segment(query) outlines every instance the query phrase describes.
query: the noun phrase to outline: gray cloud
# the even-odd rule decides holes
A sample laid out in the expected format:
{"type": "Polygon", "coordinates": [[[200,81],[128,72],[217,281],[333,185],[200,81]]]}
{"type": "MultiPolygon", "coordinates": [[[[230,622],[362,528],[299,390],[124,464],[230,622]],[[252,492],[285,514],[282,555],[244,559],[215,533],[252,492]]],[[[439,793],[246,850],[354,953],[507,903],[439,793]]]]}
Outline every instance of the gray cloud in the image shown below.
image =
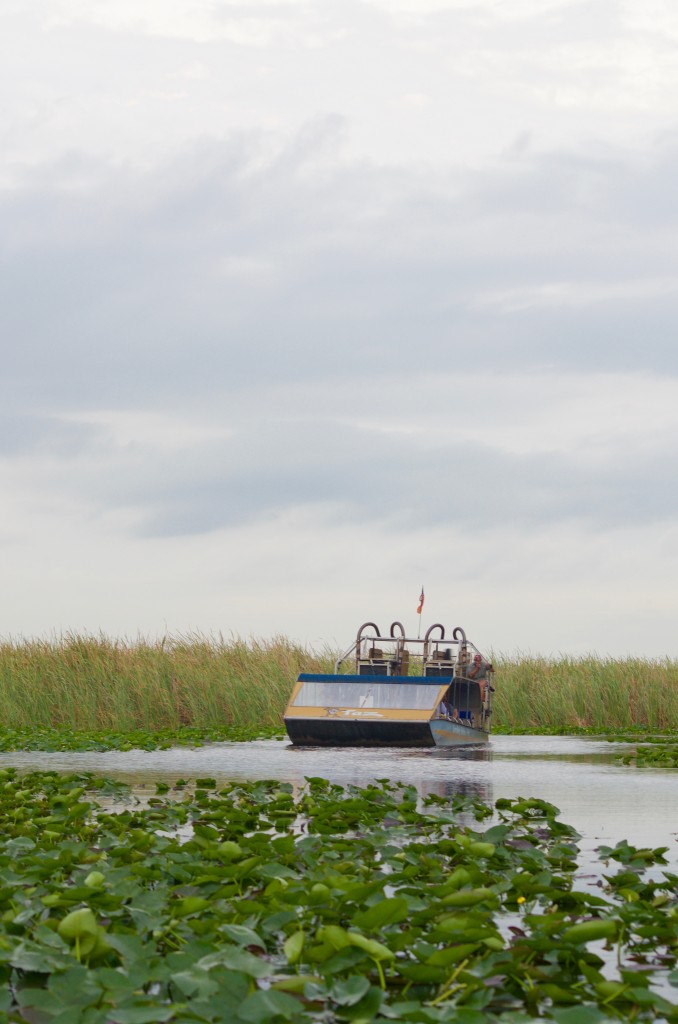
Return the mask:
{"type": "Polygon", "coordinates": [[[470,531],[580,522],[595,530],[660,521],[678,497],[663,468],[675,455],[673,443],[659,446],[628,473],[621,438],[610,443],[604,459],[589,463],[581,446],[546,453],[535,440],[534,451],[509,451],[502,443],[501,422],[485,441],[459,438],[459,429],[487,411],[467,394],[428,394],[421,374],[478,375],[625,371],[677,375],[674,233],[677,208],[672,196],[678,148],[667,142],[641,165],[621,152],[597,158],[560,154],[508,159],[483,173],[362,166],[336,158],[344,122],[334,117],[316,121],[275,149],[272,138],[258,132],[189,147],[172,162],[142,173],[73,155],[36,171],[25,187],[0,195],[3,388],[6,422],[1,449],[8,454],[52,459],[52,473],[43,470],[43,486],[80,498],[95,516],[117,508],[131,513],[141,537],[187,536],[259,521],[272,522],[299,506],[313,507],[328,523],[371,523],[396,532],[452,524],[470,531]],[[89,409],[152,410],[170,418],[204,413],[231,436],[201,440],[178,451],[111,442],[101,424],[86,424],[89,409]],[[409,405],[448,410],[440,431],[417,436],[379,433],[379,417],[401,415],[409,405]],[[667,195],[664,220],[655,217],[661,195],[667,195]]]}
{"type": "Polygon", "coordinates": [[[370,585],[388,603],[407,577],[449,595],[463,582],[464,603],[507,644],[533,643],[529,606],[545,643],[557,646],[562,635],[542,610],[560,602],[570,642],[578,615],[581,644],[600,642],[593,625],[608,619],[618,649],[628,642],[617,611],[633,622],[644,601],[658,610],[657,645],[675,613],[676,489],[670,475],[678,436],[676,120],[676,18],[665,0],[646,15],[638,4],[607,0],[595,5],[556,0],[510,1],[368,0],[364,3],[196,3],[190,11],[157,0],[97,6],[41,1],[0,14],[0,44],[10,100],[0,112],[0,336],[2,348],[0,447],[5,629],[50,628],[59,621],[134,630],[144,624],[218,622],[227,608],[233,627],[247,632],[268,605],[271,630],[321,629],[353,606],[357,567],[371,564],[370,585]]]}
{"type": "Polygon", "coordinates": [[[65,421],[51,416],[30,414],[1,414],[0,419],[0,455],[7,457],[26,455],[32,456],[41,455],[69,459],[76,457],[96,446],[99,439],[98,432],[89,425],[65,421]]]}
{"type": "Polygon", "coordinates": [[[394,434],[298,410],[297,415],[272,418],[252,394],[250,414],[228,436],[163,450],[140,443],[112,444],[101,426],[94,427],[86,444],[79,429],[77,448],[37,446],[37,454],[56,457],[51,473],[43,468],[45,486],[76,496],[98,516],[119,508],[134,513],[137,533],[146,537],[168,537],[202,533],[259,522],[275,523],[281,515],[307,506],[328,525],[371,524],[396,533],[454,525],[471,533],[506,527],[528,530],[549,525],[578,522],[595,531],[663,522],[678,499],[678,484],[662,469],[678,455],[674,440],[644,459],[632,459],[633,472],[621,442],[607,441],[601,455],[587,459],[585,443],[569,451],[512,452],[500,447],[501,430],[497,427],[495,444],[459,439],[459,429],[466,418],[483,414],[481,395],[462,395],[457,416],[447,414],[442,430],[426,424],[422,434],[394,434]]]}
{"type": "Polygon", "coordinates": [[[0,196],[2,335],[4,339],[7,400],[32,394],[37,406],[75,407],[100,402],[183,402],[192,392],[230,389],[254,381],[309,378],[350,380],[354,372],[411,371],[413,365],[439,367],[638,367],[676,372],[674,294],[655,294],[652,283],[676,263],[676,148],[667,145],[641,167],[623,155],[596,160],[555,155],[500,165],[480,175],[340,165],[329,171],[313,167],[342,125],[331,118],[312,126],[265,161],[269,141],[257,134],[196,146],[170,164],[142,174],[72,157],[42,171],[31,184],[0,196]],[[522,291],[528,298],[506,308],[482,297],[522,291]],[[595,284],[603,291],[586,299],[595,284]]]}

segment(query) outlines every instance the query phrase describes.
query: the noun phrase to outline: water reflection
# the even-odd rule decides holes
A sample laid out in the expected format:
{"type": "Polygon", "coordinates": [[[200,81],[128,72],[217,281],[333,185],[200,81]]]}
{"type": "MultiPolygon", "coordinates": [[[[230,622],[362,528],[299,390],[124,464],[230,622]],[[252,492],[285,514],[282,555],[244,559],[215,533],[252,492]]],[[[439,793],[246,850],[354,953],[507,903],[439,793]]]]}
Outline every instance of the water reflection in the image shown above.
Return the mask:
{"type": "Polygon", "coordinates": [[[492,760],[492,752],[487,745],[477,747],[441,748],[430,750],[413,750],[401,751],[401,759],[404,764],[413,759],[424,762],[424,769],[419,777],[414,783],[422,796],[429,793],[444,798],[452,798],[456,796],[462,796],[492,804],[494,801],[493,788],[489,778],[468,776],[455,772],[455,764],[461,761],[474,762],[492,760]],[[426,768],[438,762],[453,762],[450,772],[440,771],[431,778],[426,768]]]}

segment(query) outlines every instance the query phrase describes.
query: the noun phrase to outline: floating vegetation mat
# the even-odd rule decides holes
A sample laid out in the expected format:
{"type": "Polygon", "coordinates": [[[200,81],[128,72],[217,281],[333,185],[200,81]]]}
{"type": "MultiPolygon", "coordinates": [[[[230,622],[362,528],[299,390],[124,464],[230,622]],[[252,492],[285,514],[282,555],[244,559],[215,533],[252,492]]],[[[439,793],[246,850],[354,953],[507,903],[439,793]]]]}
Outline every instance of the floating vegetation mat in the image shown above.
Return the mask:
{"type": "Polygon", "coordinates": [[[195,747],[214,742],[240,742],[280,737],[285,735],[283,724],[279,726],[245,726],[185,727],[158,730],[138,729],[124,731],[108,730],[85,730],[62,727],[40,727],[0,728],[0,751],[28,750],[45,751],[107,751],[112,750],[129,751],[133,749],[147,750],[168,749],[173,746],[195,747]]]}
{"type": "Polygon", "coordinates": [[[678,768],[678,744],[664,744],[654,741],[654,745],[636,746],[630,751],[621,754],[619,760],[624,764],[631,764],[638,767],[667,768],[678,768]]]}
{"type": "Polygon", "coordinates": [[[666,849],[638,850],[625,843],[602,850],[601,883],[595,893],[576,888],[577,834],[558,820],[556,807],[537,799],[499,800],[494,808],[468,798],[419,797],[414,788],[379,782],[364,788],[338,786],[313,778],[299,791],[278,782],[232,784],[219,791],[211,778],[165,785],[144,805],[132,801],[124,785],[95,778],[0,770],[0,1019],[31,1024],[145,1024],[149,1022],[311,1022],[370,1021],[461,1022],[553,1020],[561,1024],[590,1024],[610,1020],[678,1020],[671,993],[678,984],[678,876],[661,869],[666,849]]]}

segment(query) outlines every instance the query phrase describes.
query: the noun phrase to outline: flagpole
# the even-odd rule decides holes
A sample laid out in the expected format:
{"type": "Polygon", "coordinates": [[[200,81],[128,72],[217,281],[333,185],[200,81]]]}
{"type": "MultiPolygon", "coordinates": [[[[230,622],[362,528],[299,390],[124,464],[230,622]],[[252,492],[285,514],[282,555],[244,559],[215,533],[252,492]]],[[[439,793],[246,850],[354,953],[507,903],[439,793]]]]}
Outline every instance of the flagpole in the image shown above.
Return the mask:
{"type": "Polygon", "coordinates": [[[420,639],[421,627],[421,617],[423,609],[424,601],[425,597],[424,592],[424,586],[422,585],[419,603],[418,609],[417,610],[419,618],[418,629],[418,634],[417,639],[420,639]]]}

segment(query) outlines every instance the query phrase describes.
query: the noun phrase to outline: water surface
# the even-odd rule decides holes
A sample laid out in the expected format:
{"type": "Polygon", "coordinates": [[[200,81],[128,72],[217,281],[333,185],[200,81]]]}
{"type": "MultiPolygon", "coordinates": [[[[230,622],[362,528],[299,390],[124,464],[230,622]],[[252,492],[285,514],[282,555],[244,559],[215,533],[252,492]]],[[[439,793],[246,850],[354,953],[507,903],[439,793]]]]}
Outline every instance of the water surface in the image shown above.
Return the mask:
{"type": "Polygon", "coordinates": [[[13,752],[0,754],[0,765],[71,772],[87,771],[127,781],[140,796],[156,783],[210,776],[221,782],[232,780],[278,779],[301,785],[305,777],[320,776],[341,784],[363,785],[377,779],[414,784],[422,794],[432,792],[440,795],[467,794],[491,803],[501,797],[529,796],[542,798],[560,807],[562,820],[574,826],[582,836],[582,854],[602,844],[613,845],[624,838],[636,846],[668,846],[671,865],[678,868],[678,771],[669,769],[635,768],[616,764],[616,758],[625,745],[581,737],[495,736],[488,745],[475,748],[420,749],[378,748],[297,748],[284,741],[264,740],[247,743],[218,743],[201,747],[150,751],[61,753],[13,752]]]}

